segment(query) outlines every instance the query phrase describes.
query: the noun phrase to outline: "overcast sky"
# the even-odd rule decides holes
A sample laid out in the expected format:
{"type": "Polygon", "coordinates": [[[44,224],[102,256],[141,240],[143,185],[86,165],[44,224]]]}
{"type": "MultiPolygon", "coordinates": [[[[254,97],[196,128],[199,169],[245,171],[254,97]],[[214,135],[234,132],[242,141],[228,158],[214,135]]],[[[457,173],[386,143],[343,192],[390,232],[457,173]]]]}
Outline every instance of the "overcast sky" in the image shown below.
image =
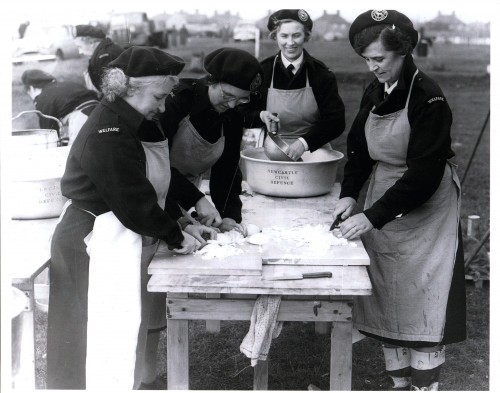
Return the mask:
{"type": "Polygon", "coordinates": [[[51,19],[58,22],[63,21],[69,24],[85,23],[90,20],[102,18],[110,11],[146,11],[150,17],[164,12],[170,14],[182,10],[189,12],[198,11],[211,17],[216,10],[220,13],[230,10],[232,14],[238,13],[242,18],[255,20],[264,17],[269,9],[275,10],[283,8],[303,8],[308,11],[313,19],[321,16],[324,10],[333,13],[340,9],[341,16],[349,21],[353,20],[357,15],[369,9],[396,9],[406,14],[416,22],[429,20],[435,17],[439,11],[445,14],[449,14],[455,11],[457,17],[466,23],[475,22],[487,22],[498,13],[500,1],[496,0],[455,1],[445,0],[439,1],[423,0],[407,2],[392,0],[382,2],[361,0],[314,0],[310,1],[282,0],[263,1],[259,0],[248,1],[234,0],[186,0],[182,2],[177,2],[166,0],[90,0],[83,1],[66,0],[21,0],[1,7],[8,7],[12,22],[17,23],[24,20],[51,19]]]}

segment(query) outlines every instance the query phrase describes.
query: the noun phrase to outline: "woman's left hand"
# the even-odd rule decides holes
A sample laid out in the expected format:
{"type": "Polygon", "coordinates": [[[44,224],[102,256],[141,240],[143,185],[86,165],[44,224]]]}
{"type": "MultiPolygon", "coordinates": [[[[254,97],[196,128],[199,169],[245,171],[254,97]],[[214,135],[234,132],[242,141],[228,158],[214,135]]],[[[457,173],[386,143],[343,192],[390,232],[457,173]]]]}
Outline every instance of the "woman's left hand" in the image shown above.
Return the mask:
{"type": "Polygon", "coordinates": [[[220,231],[223,232],[227,232],[232,230],[236,230],[242,234],[245,238],[247,235],[247,229],[245,225],[243,224],[238,224],[234,219],[226,217],[222,220],[222,224],[219,227],[220,231]]]}
{"type": "Polygon", "coordinates": [[[296,140],[286,148],[285,153],[295,161],[297,161],[304,154],[305,150],[304,144],[299,140],[296,140]]]}
{"type": "Polygon", "coordinates": [[[350,217],[340,224],[340,230],[344,239],[350,240],[363,234],[374,228],[373,226],[364,213],[360,213],[350,217]]]}
{"type": "Polygon", "coordinates": [[[204,225],[194,224],[190,224],[185,227],[184,231],[192,236],[201,243],[201,248],[207,244],[207,240],[216,240],[218,230],[212,227],[208,227],[204,225]]]}

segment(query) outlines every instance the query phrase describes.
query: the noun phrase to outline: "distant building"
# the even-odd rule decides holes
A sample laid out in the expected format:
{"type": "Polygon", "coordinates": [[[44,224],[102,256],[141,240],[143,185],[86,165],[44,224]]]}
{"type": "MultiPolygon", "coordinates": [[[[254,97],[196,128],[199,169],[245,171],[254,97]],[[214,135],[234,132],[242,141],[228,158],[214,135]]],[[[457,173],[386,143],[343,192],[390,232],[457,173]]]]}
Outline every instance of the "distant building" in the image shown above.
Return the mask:
{"type": "Polygon", "coordinates": [[[455,12],[449,15],[443,14],[439,11],[437,16],[424,24],[426,35],[432,37],[433,41],[437,43],[441,42],[462,43],[467,41],[467,25],[455,16],[455,12]]]}
{"type": "Polygon", "coordinates": [[[213,16],[209,18],[209,23],[214,23],[219,26],[219,28],[227,27],[228,28],[232,31],[232,30],[236,24],[241,18],[238,12],[236,14],[232,15],[230,11],[224,11],[226,12],[220,14],[216,11],[215,11],[213,16]]]}
{"type": "Polygon", "coordinates": [[[313,32],[313,37],[317,38],[321,40],[331,41],[348,38],[348,34],[350,23],[340,16],[340,11],[338,11],[334,14],[329,14],[325,9],[323,15],[315,20],[314,19],[313,32]]]}

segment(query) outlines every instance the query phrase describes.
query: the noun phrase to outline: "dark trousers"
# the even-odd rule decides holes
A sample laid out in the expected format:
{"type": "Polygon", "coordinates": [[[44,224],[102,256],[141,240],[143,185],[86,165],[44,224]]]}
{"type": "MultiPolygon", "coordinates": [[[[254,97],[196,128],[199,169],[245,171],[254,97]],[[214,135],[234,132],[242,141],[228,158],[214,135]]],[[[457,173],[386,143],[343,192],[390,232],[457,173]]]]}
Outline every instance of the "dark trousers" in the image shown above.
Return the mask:
{"type": "Polygon", "coordinates": [[[94,216],[70,205],[67,210],[61,222],[57,225],[52,239],[51,250],[50,281],[50,292],[48,318],[47,345],[47,389],[86,389],[85,373],[87,337],[87,305],[89,266],[89,258],[86,252],[86,246],[83,239],[93,230],[94,216]]]}

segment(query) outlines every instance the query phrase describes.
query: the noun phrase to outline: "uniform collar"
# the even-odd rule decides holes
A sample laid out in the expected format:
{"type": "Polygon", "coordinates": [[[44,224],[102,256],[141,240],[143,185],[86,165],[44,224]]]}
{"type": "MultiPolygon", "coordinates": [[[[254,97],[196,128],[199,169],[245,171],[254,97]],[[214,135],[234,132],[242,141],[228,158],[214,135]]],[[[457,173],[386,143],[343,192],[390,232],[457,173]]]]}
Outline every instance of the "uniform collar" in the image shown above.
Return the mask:
{"type": "MultiPolygon", "coordinates": [[[[411,82],[413,75],[416,70],[416,66],[414,62],[411,53],[405,57],[401,71],[400,76],[397,81],[392,87],[391,93],[392,92],[391,96],[397,96],[403,94],[411,82]]],[[[379,82],[376,80],[368,87],[367,94],[370,98],[370,100],[373,104],[378,105],[383,100],[383,96],[385,84],[379,82]]]]}
{"type": "Polygon", "coordinates": [[[299,58],[292,62],[286,59],[286,58],[281,51],[280,53],[281,57],[281,60],[285,68],[287,68],[291,63],[294,67],[295,71],[295,74],[302,64],[304,60],[304,49],[299,57],[299,58]]]}
{"type": "Polygon", "coordinates": [[[398,81],[395,81],[390,87],[387,82],[385,82],[384,87],[384,92],[388,94],[389,94],[395,89],[398,84],[398,81]]]}
{"type": "Polygon", "coordinates": [[[120,97],[116,97],[115,101],[111,102],[106,100],[102,100],[103,105],[108,107],[122,118],[124,123],[126,124],[134,130],[138,130],[145,117],[120,97]]]}

